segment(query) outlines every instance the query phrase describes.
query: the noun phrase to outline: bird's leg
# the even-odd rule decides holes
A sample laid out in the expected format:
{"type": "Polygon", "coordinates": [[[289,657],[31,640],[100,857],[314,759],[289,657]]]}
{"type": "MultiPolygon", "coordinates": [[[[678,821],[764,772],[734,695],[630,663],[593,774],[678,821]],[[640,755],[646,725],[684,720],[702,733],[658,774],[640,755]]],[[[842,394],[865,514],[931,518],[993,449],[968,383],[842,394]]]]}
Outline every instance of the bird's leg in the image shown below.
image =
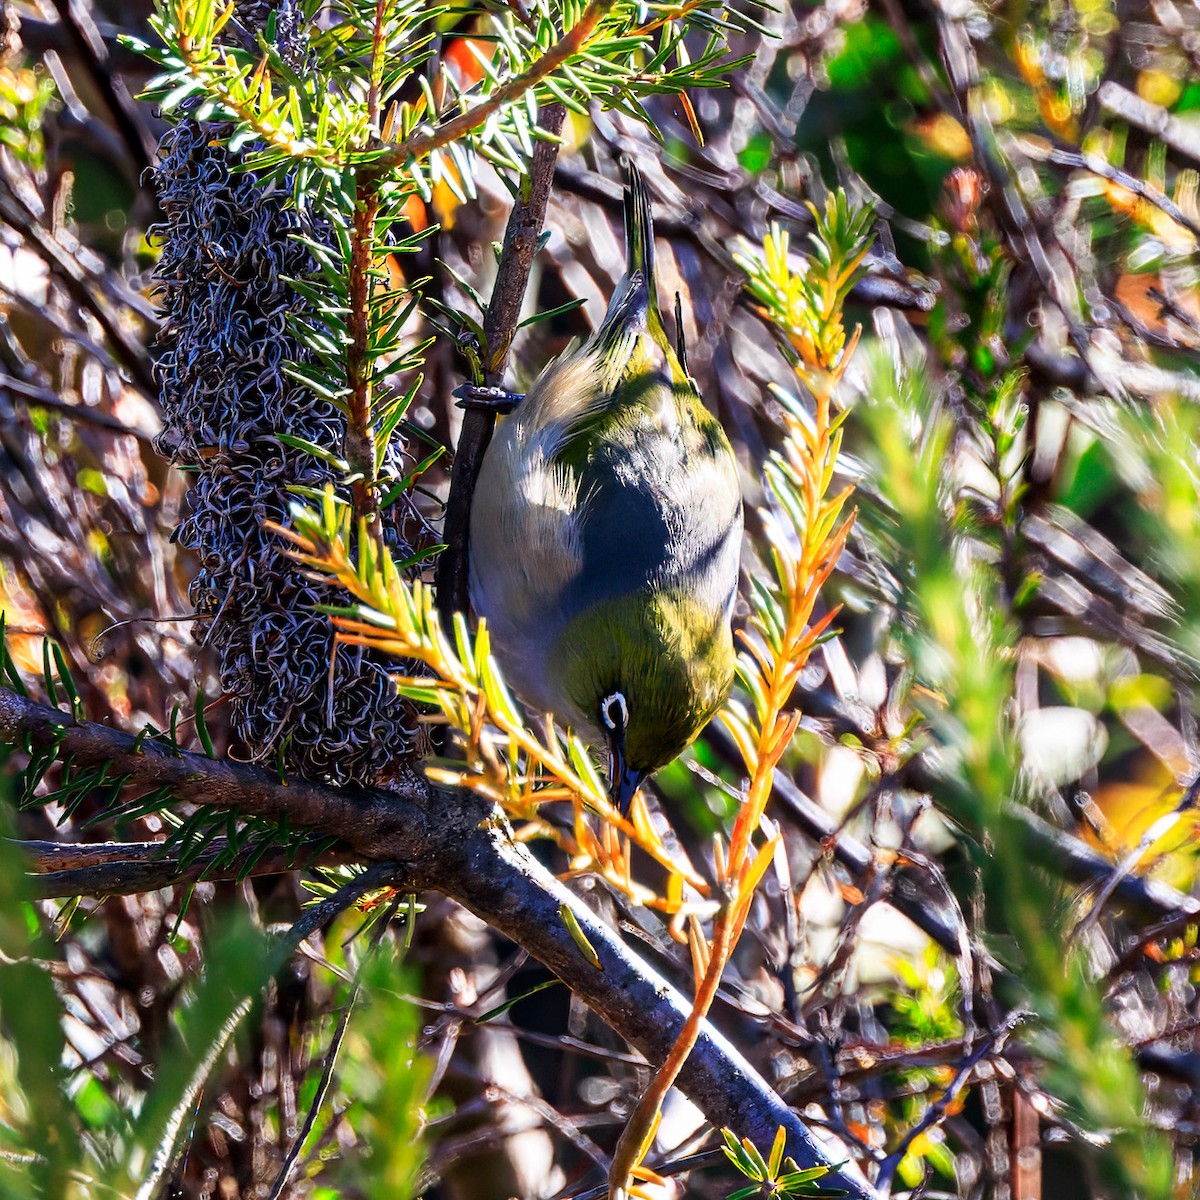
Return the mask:
{"type": "Polygon", "coordinates": [[[452,394],[457,400],[457,406],[468,410],[472,408],[503,415],[510,413],[524,398],[523,394],[514,393],[500,387],[478,385],[470,383],[464,383],[454,390],[452,394]]]}

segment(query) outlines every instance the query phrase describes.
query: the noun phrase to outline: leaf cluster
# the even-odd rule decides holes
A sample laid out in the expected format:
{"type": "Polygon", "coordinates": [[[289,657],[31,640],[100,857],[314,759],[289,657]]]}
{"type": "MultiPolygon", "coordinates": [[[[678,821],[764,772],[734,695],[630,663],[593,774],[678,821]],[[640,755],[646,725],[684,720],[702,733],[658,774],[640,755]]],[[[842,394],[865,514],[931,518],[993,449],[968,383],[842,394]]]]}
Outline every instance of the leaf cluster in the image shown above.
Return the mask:
{"type": "Polygon", "coordinates": [[[834,1197],[846,1194],[842,1189],[822,1189],[817,1181],[829,1173],[830,1168],[822,1166],[801,1170],[792,1158],[785,1157],[786,1135],[781,1127],[772,1145],[769,1158],[765,1159],[750,1139],[737,1137],[730,1129],[721,1129],[724,1154],[737,1171],[753,1182],[749,1185],[731,1192],[725,1200],[750,1200],[754,1197],[769,1196],[789,1200],[794,1197],[834,1197]]]}

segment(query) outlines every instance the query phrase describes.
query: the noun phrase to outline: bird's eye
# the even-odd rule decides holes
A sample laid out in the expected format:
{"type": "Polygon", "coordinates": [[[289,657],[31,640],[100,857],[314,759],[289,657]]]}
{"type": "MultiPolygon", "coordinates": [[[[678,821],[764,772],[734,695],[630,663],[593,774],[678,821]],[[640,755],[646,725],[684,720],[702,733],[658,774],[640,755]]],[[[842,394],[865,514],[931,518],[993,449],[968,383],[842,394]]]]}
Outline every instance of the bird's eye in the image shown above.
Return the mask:
{"type": "Polygon", "coordinates": [[[628,722],[628,708],[624,694],[618,691],[605,697],[601,702],[600,713],[603,721],[608,729],[617,732],[623,732],[628,722]]]}

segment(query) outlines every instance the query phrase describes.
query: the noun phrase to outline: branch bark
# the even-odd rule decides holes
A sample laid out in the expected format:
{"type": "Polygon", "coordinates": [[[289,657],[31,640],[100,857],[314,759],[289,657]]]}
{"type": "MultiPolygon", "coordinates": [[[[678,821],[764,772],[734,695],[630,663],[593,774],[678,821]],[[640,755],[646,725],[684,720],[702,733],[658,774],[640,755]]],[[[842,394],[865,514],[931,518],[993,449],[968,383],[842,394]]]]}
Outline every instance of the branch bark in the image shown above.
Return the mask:
{"type": "Polygon", "coordinates": [[[213,882],[279,874],[315,866],[331,866],[359,861],[357,856],[345,851],[294,854],[281,850],[260,854],[257,847],[236,856],[232,861],[220,866],[214,865],[226,850],[225,839],[217,839],[211,848],[184,868],[163,842],[66,844],[44,841],[17,842],[36,874],[29,883],[33,897],[45,899],[76,895],[117,895],[138,894],[202,879],[213,882]]]}
{"type": "MultiPolygon", "coordinates": [[[[546,211],[558,150],[558,137],[565,119],[565,107],[556,104],[547,106],[540,115],[540,127],[552,136],[535,145],[525,190],[510,212],[499,268],[484,321],[487,360],[484,365],[484,384],[490,386],[501,385],[546,211]]],[[[446,627],[451,629],[453,613],[467,611],[469,602],[467,545],[471,501],[478,474],[495,426],[495,415],[476,409],[466,410],[454,459],[443,530],[446,548],[438,559],[436,580],[439,612],[446,627]]]]}

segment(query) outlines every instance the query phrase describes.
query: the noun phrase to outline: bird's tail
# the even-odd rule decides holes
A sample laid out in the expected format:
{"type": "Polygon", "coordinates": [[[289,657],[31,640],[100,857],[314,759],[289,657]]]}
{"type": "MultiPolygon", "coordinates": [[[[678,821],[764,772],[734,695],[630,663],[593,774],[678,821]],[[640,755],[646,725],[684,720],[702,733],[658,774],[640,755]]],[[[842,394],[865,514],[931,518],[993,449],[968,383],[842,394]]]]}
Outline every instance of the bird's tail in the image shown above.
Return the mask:
{"type": "Polygon", "coordinates": [[[624,214],[627,265],[625,274],[614,292],[598,335],[602,342],[619,339],[639,328],[655,331],[661,328],[661,317],[657,301],[653,224],[649,194],[636,164],[627,159],[628,180],[624,193],[624,214]]]}
{"type": "Polygon", "coordinates": [[[624,215],[627,261],[626,274],[630,282],[639,272],[645,282],[647,306],[654,313],[658,312],[653,221],[649,194],[637,165],[630,159],[626,162],[628,173],[628,180],[624,192],[624,215]]]}

